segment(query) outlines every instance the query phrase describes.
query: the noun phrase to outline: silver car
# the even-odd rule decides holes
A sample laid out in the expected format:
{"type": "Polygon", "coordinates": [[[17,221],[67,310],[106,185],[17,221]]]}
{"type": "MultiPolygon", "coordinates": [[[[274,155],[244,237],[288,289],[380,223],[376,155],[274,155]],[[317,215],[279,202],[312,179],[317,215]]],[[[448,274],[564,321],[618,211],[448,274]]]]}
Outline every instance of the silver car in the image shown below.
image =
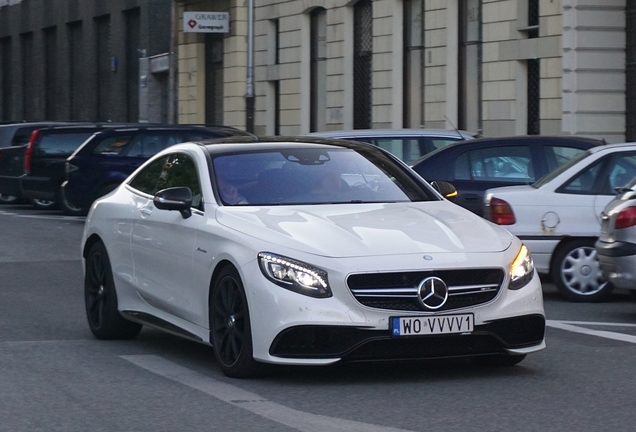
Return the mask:
{"type": "Polygon", "coordinates": [[[309,136],[360,141],[369,143],[383,148],[408,164],[417,160],[424,155],[454,142],[472,139],[478,137],[477,134],[464,131],[439,129],[423,129],[360,129],[344,131],[316,132],[310,133],[309,136]]]}
{"type": "Polygon", "coordinates": [[[599,262],[604,276],[616,287],[628,289],[634,300],[636,300],[636,177],[624,187],[617,190],[617,195],[605,208],[601,214],[601,234],[595,245],[599,262]]]}

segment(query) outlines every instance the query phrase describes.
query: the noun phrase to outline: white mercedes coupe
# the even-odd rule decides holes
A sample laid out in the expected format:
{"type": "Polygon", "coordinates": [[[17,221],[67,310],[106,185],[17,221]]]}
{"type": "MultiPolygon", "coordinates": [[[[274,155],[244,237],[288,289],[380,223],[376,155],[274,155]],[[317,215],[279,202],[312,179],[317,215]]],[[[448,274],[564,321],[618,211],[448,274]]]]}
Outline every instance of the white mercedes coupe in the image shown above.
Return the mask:
{"type": "Polygon", "coordinates": [[[86,312],[91,331],[98,339],[135,338],[145,325],[212,346],[219,368],[230,377],[247,377],[257,372],[260,364],[326,365],[341,361],[350,361],[468,357],[478,364],[515,365],[529,353],[544,349],[545,319],[541,286],[528,249],[511,233],[448,201],[438,191],[449,187],[446,183],[433,187],[388,152],[368,144],[327,139],[234,137],[172,146],[151,158],[114,191],[94,203],[87,218],[81,246],[84,260],[86,312]]]}

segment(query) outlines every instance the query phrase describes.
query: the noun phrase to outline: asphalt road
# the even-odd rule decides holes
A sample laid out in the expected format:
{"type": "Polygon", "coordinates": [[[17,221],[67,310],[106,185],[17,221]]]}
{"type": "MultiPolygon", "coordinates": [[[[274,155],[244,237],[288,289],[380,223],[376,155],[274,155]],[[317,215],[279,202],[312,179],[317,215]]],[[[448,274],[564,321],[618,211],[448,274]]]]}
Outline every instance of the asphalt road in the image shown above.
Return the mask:
{"type": "Polygon", "coordinates": [[[598,304],[574,304],[563,301],[549,282],[544,284],[546,313],[549,319],[546,350],[527,357],[520,365],[510,368],[477,368],[464,361],[358,364],[318,368],[276,368],[264,377],[248,380],[235,380],[224,377],[215,365],[211,348],[145,328],[136,341],[99,341],[93,338],[86,323],[83,306],[83,279],[79,245],[84,222],[82,218],[68,218],[54,212],[42,213],[25,206],[0,206],[0,431],[300,431],[304,432],[325,431],[632,431],[636,422],[636,306],[624,292],[616,292],[609,302],[598,304]]]}

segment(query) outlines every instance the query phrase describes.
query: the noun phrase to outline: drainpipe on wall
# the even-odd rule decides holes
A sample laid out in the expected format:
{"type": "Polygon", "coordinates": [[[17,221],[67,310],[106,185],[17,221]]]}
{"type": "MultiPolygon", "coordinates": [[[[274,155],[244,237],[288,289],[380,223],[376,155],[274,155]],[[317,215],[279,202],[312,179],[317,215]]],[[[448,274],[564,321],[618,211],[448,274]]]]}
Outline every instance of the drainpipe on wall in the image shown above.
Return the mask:
{"type": "Polygon", "coordinates": [[[248,0],[247,3],[248,10],[247,15],[248,20],[247,25],[247,68],[246,91],[246,130],[251,133],[254,133],[254,119],[255,107],[254,84],[254,46],[254,0],[248,0]]]}
{"type": "Polygon", "coordinates": [[[168,107],[167,117],[168,123],[174,124],[178,123],[177,114],[177,80],[178,76],[177,69],[177,40],[178,24],[177,9],[179,4],[176,0],[172,4],[171,17],[171,30],[170,45],[169,60],[168,107]]]}

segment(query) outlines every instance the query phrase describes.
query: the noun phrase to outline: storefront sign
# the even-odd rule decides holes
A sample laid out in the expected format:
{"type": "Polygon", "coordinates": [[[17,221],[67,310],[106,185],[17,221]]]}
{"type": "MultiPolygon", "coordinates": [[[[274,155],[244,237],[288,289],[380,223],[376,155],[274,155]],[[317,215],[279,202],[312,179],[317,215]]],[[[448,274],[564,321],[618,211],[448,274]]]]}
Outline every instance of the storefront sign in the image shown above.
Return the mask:
{"type": "Polygon", "coordinates": [[[229,13],[225,12],[183,12],[183,31],[186,32],[211,33],[229,33],[229,13]]]}

